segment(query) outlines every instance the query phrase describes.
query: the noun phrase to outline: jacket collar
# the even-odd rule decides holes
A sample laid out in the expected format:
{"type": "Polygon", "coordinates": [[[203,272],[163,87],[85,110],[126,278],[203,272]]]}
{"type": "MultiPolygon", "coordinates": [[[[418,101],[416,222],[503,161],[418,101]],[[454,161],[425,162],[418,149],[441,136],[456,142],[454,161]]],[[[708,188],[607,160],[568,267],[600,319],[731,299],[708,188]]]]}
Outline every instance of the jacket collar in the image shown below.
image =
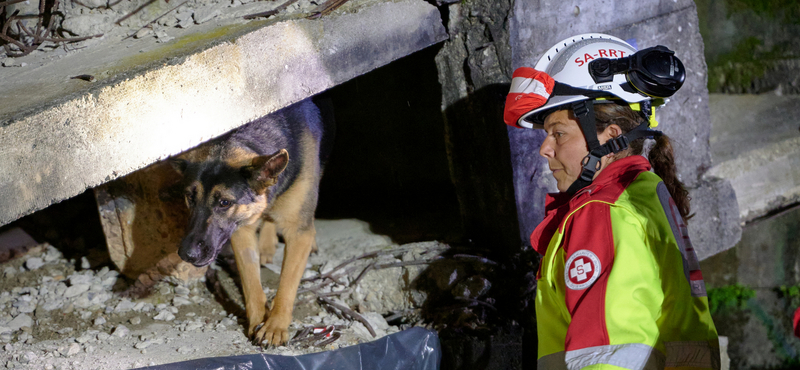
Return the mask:
{"type": "Polygon", "coordinates": [[[641,172],[649,171],[651,167],[649,162],[644,156],[634,155],[614,161],[600,172],[591,184],[580,190],[571,196],[565,193],[551,193],[547,195],[545,203],[545,218],[535,229],[531,236],[531,242],[534,249],[543,256],[546,251],[549,243],[564,217],[573,209],[592,199],[599,197],[606,198],[609,202],[614,202],[618,196],[641,172]],[[600,192],[604,188],[612,191],[600,192]]]}

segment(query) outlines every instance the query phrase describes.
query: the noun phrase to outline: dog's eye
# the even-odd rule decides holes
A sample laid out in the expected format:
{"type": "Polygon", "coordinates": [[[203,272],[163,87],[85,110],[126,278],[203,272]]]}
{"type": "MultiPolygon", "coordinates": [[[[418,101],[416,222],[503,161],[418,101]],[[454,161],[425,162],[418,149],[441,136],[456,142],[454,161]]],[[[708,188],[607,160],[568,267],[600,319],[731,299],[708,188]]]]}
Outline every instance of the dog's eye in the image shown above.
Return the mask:
{"type": "Polygon", "coordinates": [[[231,201],[222,199],[224,200],[222,200],[219,201],[219,206],[223,208],[227,208],[231,205],[231,201]]]}

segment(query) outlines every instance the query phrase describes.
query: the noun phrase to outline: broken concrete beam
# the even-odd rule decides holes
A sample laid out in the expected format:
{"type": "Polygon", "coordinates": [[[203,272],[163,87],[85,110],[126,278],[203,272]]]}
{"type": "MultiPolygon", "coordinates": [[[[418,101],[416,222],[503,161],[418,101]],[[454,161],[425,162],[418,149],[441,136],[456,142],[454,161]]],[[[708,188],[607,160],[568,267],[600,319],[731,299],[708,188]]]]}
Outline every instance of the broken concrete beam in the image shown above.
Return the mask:
{"type": "Polygon", "coordinates": [[[159,162],[146,168],[98,187],[94,191],[110,257],[120,272],[133,279],[137,279],[145,285],[158,281],[160,276],[172,276],[185,280],[202,277],[206,268],[198,268],[180,260],[176,253],[181,239],[185,233],[185,226],[189,216],[187,207],[184,202],[178,173],[166,162],[159,162]]]}
{"type": "Polygon", "coordinates": [[[205,28],[212,21],[197,26],[198,33],[179,37],[168,43],[156,44],[144,49],[128,48],[130,39],[81,53],[78,59],[68,56],[54,63],[20,74],[24,81],[3,77],[3,88],[0,92],[0,183],[0,225],[119,177],[197,145],[241,125],[445,39],[446,35],[438,9],[422,0],[404,0],[388,2],[366,2],[315,20],[299,19],[236,24],[218,28],[205,28]],[[92,86],[69,76],[91,74],[97,78],[92,86]]]}
{"type": "Polygon", "coordinates": [[[5,262],[16,257],[25,254],[30,249],[34,247],[38,244],[33,238],[22,229],[18,227],[15,227],[0,233],[0,263],[5,262]]]}
{"type": "Polygon", "coordinates": [[[715,165],[708,171],[707,176],[728,180],[732,185],[739,203],[739,216],[744,223],[800,201],[800,101],[800,97],[795,95],[779,96],[773,94],[751,95],[737,95],[711,94],[710,105],[712,127],[711,146],[715,165]]]}

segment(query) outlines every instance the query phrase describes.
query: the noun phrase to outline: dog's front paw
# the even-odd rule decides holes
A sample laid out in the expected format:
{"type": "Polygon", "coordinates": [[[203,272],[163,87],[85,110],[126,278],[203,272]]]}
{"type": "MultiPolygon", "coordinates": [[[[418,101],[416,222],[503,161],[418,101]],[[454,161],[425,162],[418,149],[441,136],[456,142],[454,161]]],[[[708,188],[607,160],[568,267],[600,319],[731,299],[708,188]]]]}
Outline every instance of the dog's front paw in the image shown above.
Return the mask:
{"type": "Polygon", "coordinates": [[[260,344],[264,346],[277,346],[286,344],[289,340],[288,327],[291,320],[291,315],[287,318],[283,318],[278,315],[270,316],[257,331],[253,339],[256,344],[260,344]]]}

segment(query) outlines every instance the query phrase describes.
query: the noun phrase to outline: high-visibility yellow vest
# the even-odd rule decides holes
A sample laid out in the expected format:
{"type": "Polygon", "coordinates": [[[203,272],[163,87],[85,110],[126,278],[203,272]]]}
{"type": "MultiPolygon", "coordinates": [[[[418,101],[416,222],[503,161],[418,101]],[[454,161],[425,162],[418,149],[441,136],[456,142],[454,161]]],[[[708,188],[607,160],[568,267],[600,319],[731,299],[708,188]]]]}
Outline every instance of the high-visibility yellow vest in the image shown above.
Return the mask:
{"type": "Polygon", "coordinates": [[[543,255],[538,276],[536,303],[539,369],[719,369],[720,363],[718,336],[710,315],[702,274],[684,222],[661,179],[650,171],[649,162],[642,156],[632,156],[610,163],[591,184],[569,199],[559,195],[548,199],[546,218],[531,235],[533,246],[543,255]]]}

